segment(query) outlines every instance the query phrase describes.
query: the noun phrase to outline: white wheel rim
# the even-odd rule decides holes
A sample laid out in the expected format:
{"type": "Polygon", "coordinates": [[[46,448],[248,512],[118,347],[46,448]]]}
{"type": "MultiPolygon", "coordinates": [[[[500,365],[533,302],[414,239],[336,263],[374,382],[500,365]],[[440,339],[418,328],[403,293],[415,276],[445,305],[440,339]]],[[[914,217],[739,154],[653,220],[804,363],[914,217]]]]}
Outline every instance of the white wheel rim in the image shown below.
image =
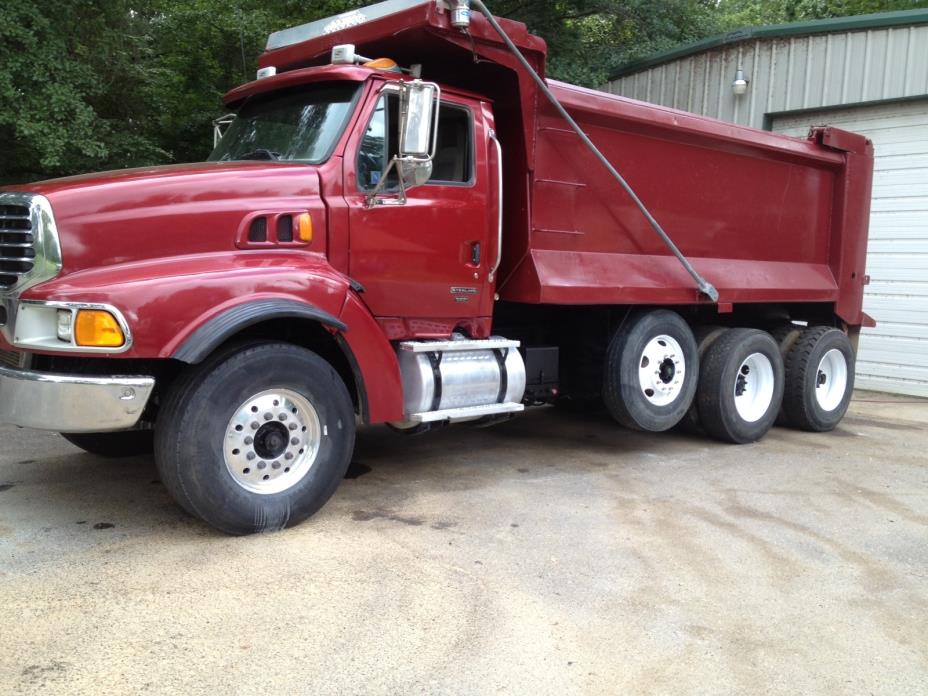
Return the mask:
{"type": "Polygon", "coordinates": [[[651,339],[644,348],[638,362],[640,387],[643,394],[648,401],[656,406],[664,406],[673,402],[682,391],[686,374],[686,364],[683,351],[679,343],[673,338],[667,335],[660,335],[651,339]]]}
{"type": "Polygon", "coordinates": [[[847,363],[844,355],[839,349],[831,349],[823,357],[819,364],[816,375],[815,388],[815,397],[820,407],[825,411],[832,411],[840,405],[844,398],[847,389],[848,375],[847,363]]]}
{"type": "Polygon", "coordinates": [[[318,454],[323,432],[316,409],[302,396],[285,388],[262,392],[248,399],[237,409],[228,424],[223,449],[225,465],[233,480],[241,487],[253,493],[268,495],[282,492],[291,488],[304,478],[311,468],[318,454]]]}
{"type": "Polygon", "coordinates": [[[733,389],[735,406],[740,417],[745,421],[751,423],[756,422],[762,418],[768,411],[773,398],[775,382],[775,375],[772,363],[767,356],[761,353],[753,353],[744,360],[738,370],[733,389]]]}

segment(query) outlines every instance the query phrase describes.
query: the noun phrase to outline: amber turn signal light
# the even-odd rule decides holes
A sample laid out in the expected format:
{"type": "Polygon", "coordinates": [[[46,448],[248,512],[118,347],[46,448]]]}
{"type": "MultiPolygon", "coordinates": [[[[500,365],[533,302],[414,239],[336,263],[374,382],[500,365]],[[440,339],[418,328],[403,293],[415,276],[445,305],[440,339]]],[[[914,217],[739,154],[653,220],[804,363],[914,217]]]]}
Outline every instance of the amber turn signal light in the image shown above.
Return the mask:
{"type": "Polygon", "coordinates": [[[298,216],[298,237],[299,241],[308,243],[312,241],[313,237],[313,230],[312,219],[309,213],[304,213],[298,216]]]}
{"type": "Polygon", "coordinates": [[[74,328],[74,338],[76,345],[87,347],[122,347],[125,343],[125,336],[116,318],[109,311],[82,309],[77,312],[74,328]]]}

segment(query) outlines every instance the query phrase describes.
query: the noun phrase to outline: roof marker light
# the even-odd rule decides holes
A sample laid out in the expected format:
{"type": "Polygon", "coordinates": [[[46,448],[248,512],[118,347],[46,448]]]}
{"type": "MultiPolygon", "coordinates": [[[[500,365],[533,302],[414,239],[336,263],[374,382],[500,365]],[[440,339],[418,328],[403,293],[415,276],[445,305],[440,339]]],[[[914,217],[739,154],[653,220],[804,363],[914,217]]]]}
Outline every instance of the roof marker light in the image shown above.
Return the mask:
{"type": "Polygon", "coordinates": [[[275,76],[277,74],[277,70],[275,66],[271,66],[262,68],[257,71],[257,79],[259,80],[275,76]]]}

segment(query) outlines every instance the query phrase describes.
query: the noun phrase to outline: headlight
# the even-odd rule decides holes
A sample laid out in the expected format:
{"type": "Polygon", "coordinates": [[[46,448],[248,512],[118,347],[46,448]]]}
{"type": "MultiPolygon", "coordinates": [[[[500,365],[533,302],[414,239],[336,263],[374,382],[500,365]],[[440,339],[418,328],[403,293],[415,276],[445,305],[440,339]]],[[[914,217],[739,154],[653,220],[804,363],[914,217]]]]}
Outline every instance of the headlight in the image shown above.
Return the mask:
{"type": "Polygon", "coordinates": [[[57,335],[59,340],[67,343],[71,343],[72,337],[72,328],[73,314],[72,310],[62,309],[57,310],[57,335]]]}
{"type": "Polygon", "coordinates": [[[19,302],[16,309],[12,343],[18,348],[37,350],[120,353],[128,350],[131,345],[131,334],[123,316],[114,306],[99,304],[28,300],[19,302]]]}

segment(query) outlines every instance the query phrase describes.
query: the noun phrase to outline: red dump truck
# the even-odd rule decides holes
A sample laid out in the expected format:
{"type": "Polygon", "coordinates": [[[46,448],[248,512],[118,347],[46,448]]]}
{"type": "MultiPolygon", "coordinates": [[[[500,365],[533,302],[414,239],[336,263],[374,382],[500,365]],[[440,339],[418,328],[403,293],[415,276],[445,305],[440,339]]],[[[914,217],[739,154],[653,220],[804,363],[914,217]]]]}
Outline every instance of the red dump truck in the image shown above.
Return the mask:
{"type": "Polygon", "coordinates": [[[478,1],[393,0],[270,35],[257,80],[230,91],[224,100],[234,117],[207,162],[73,177],[5,189],[0,195],[0,423],[56,431],[89,452],[119,456],[153,450],[164,483],[180,505],[222,531],[237,534],[280,528],[310,517],[332,495],[350,462],[357,424],[382,424],[410,434],[457,422],[495,423],[533,406],[603,407],[623,426],[657,433],[680,425],[735,444],[756,441],[776,422],[811,431],[830,431],[844,415],[853,387],[856,336],[871,321],[861,310],[873,159],[871,143],[859,135],[824,127],[796,140],[544,79],[546,44],[519,23],[493,19],[478,1]]]}

